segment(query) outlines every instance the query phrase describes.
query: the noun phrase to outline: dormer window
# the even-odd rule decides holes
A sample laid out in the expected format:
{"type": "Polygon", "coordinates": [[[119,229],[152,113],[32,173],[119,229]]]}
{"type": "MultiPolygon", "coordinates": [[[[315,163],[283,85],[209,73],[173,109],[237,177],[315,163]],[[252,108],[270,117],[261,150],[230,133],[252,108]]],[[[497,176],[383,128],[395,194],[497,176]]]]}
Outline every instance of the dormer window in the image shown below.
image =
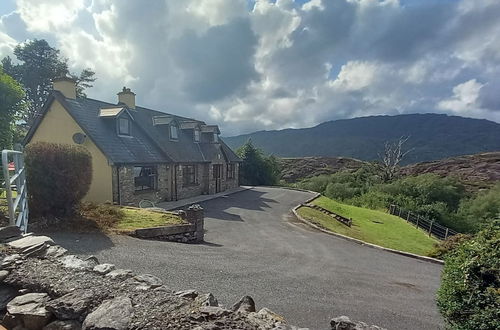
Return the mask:
{"type": "Polygon", "coordinates": [[[195,129],[194,132],[194,142],[200,142],[200,137],[201,133],[199,129],[195,129]]]}
{"type": "Polygon", "coordinates": [[[118,135],[130,136],[130,120],[127,118],[120,117],[119,119],[118,117],[118,135]]]}
{"type": "Polygon", "coordinates": [[[178,128],[175,124],[171,124],[170,127],[170,139],[173,140],[178,140],[178,128]]]}
{"type": "Polygon", "coordinates": [[[218,134],[214,133],[213,135],[213,139],[214,143],[218,143],[218,134]]]}

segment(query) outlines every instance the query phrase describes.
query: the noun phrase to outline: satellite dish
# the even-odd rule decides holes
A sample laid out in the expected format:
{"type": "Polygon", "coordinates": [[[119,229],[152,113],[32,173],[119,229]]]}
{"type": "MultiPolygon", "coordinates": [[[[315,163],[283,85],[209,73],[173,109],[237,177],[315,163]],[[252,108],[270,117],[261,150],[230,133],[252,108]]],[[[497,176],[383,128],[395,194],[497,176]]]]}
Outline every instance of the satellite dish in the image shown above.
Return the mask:
{"type": "Polygon", "coordinates": [[[86,138],[86,135],[82,133],[75,133],[72,137],[73,141],[77,144],[83,144],[86,138]]]}

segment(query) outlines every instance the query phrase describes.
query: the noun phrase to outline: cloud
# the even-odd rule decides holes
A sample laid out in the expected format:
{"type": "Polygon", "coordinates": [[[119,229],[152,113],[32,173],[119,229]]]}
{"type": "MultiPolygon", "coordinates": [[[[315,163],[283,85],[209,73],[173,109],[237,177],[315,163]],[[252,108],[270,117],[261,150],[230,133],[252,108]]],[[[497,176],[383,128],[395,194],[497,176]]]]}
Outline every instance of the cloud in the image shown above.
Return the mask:
{"type": "Polygon", "coordinates": [[[15,12],[0,14],[0,56],[10,55],[15,44],[28,38],[45,38],[67,57],[72,70],[77,71],[85,67],[93,67],[98,77],[94,88],[88,91],[88,96],[115,102],[117,92],[124,84],[136,91],[139,104],[161,110],[194,117],[221,125],[224,136],[256,130],[311,126],[327,120],[377,114],[392,114],[418,112],[443,112],[500,121],[500,22],[497,17],[500,10],[500,2],[496,0],[416,1],[380,0],[318,0],[304,1],[282,0],[177,0],[144,1],[80,0],[55,1],[43,0],[17,0],[15,12]]]}

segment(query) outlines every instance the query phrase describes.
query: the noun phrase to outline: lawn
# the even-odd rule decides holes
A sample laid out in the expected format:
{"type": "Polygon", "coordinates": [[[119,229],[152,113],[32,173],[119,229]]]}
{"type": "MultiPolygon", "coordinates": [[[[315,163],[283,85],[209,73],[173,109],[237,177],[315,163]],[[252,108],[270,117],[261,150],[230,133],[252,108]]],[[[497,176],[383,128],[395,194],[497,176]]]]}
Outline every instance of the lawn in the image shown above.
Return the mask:
{"type": "Polygon", "coordinates": [[[302,207],[298,209],[298,213],[306,219],[324,228],[340,234],[362,240],[366,242],[394,249],[422,255],[427,255],[433,247],[437,240],[429,236],[421,230],[416,228],[400,218],[393,216],[381,211],[374,210],[343,204],[322,196],[313,201],[312,203],[345,217],[352,219],[352,227],[347,227],[331,217],[317,210],[307,207],[302,207]]]}
{"type": "Polygon", "coordinates": [[[83,203],[79,209],[83,218],[94,222],[100,228],[104,230],[110,230],[125,233],[131,232],[139,228],[147,228],[180,224],[185,223],[183,219],[176,214],[171,212],[161,212],[152,210],[129,207],[119,206],[105,204],[83,203]]]}

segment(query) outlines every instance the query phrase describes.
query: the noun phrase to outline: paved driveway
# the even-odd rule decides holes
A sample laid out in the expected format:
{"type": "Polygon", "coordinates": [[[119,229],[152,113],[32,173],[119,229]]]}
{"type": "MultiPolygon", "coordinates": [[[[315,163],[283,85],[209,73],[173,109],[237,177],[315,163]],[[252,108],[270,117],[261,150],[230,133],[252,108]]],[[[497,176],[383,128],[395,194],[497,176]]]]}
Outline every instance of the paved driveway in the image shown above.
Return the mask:
{"type": "Polygon", "coordinates": [[[196,245],[141,240],[129,237],[62,233],[52,235],[56,242],[76,253],[96,255],[101,262],[111,262],[122,268],[129,268],[138,272],[155,274],[174,290],[193,288],[200,291],[211,292],[225,305],[230,305],[246,294],[253,296],[259,308],[265,306],[285,316],[289,323],[313,329],[327,329],[332,317],[342,315],[391,329],[436,329],[442,327],[442,321],[437,311],[434,299],[439,283],[441,266],[366,247],[313,230],[294,219],[289,209],[310,197],[308,193],[275,188],[257,188],[202,203],[206,211],[206,244],[196,245]]]}

